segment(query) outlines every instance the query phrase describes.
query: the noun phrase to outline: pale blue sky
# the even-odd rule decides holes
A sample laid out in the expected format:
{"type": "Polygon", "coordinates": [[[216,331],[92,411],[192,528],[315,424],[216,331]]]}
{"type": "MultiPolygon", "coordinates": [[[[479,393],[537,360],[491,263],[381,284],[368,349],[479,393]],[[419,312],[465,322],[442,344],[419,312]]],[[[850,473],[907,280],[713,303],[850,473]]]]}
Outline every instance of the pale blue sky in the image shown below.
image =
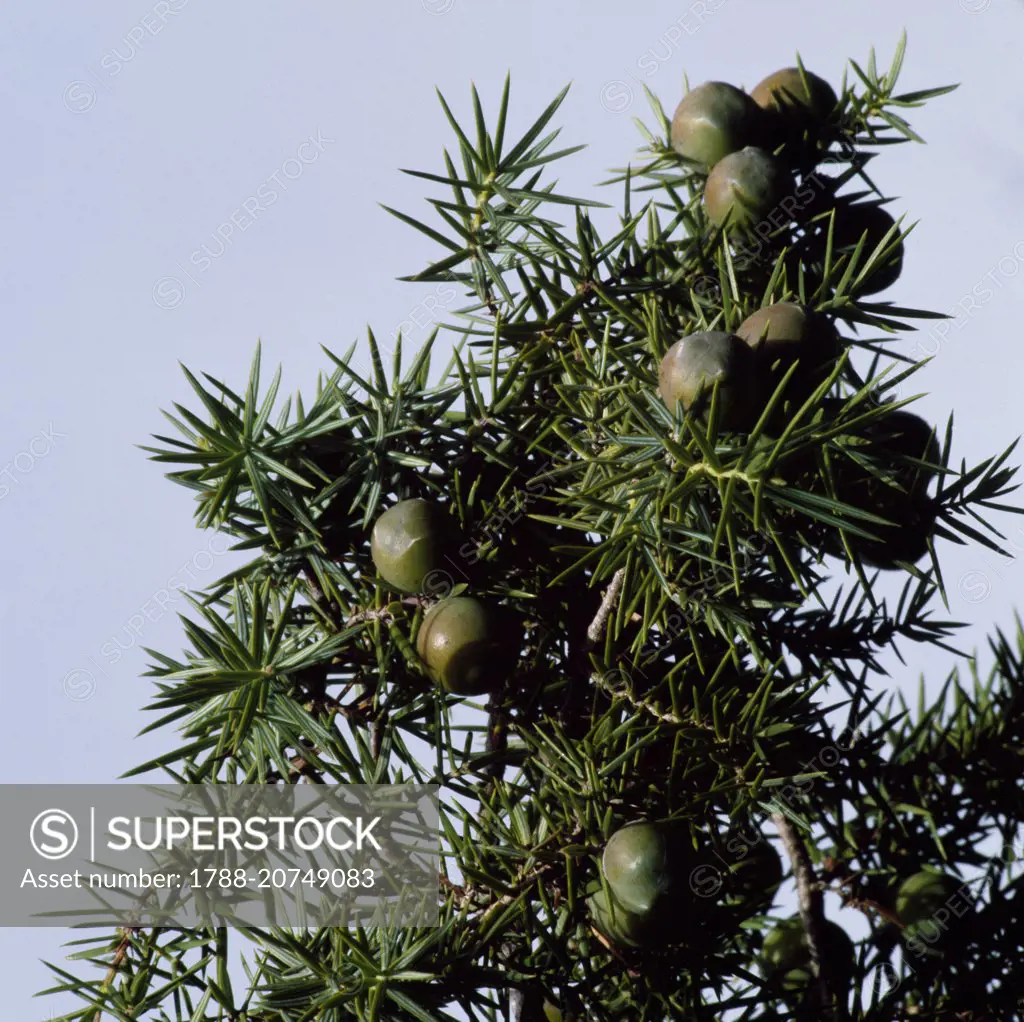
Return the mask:
{"type": "MultiPolygon", "coordinates": [[[[837,82],[847,56],[864,60],[872,43],[887,64],[904,25],[911,36],[902,86],[906,91],[960,80],[962,89],[910,117],[929,145],[890,149],[871,169],[899,210],[919,219],[893,300],[959,315],[943,340],[922,338],[920,350],[938,355],[919,379],[932,394],[919,406],[933,420],[959,412],[955,454],[972,462],[1005,446],[1022,430],[1019,310],[1024,292],[1024,207],[1020,200],[1024,77],[1019,58],[1024,6],[1014,0],[806,0],[713,0],[635,5],[527,0],[412,0],[384,5],[107,0],[100,7],[47,2],[9,7],[0,65],[6,139],[2,273],[6,336],[5,399],[0,409],[0,522],[3,531],[2,660],[4,782],[104,782],[167,745],[169,733],[134,740],[148,691],[140,645],[178,649],[179,586],[212,581],[230,560],[191,524],[191,498],[132,446],[165,427],[157,409],[191,397],[176,361],[238,383],[260,337],[268,365],[283,361],[287,387],[309,389],[325,362],[320,343],[340,352],[370,324],[386,340],[404,320],[409,342],[423,340],[432,290],[395,281],[437,255],[431,244],[381,211],[380,201],[420,216],[422,185],[396,168],[438,169],[449,132],[432,90],[437,84],[464,117],[473,79],[493,112],[506,68],[513,72],[511,131],[526,124],[569,79],[575,84],[559,116],[565,144],[590,143],[560,171],[565,190],[578,195],[630,157],[639,138],[629,116],[647,116],[640,81],[674,108],[685,70],[694,84],[714,77],[749,87],[800,52],[809,67],[837,82]]],[[[1001,563],[975,550],[943,548],[952,616],[973,622],[963,645],[979,644],[994,623],[1008,624],[1024,590],[1024,533],[1013,519],[1004,521],[1015,559],[1001,563]]],[[[38,957],[57,958],[65,932],[0,930],[0,974],[9,1018],[42,1018],[67,1006],[28,1000],[48,979],[38,957]]],[[[950,659],[909,650],[910,667],[894,673],[895,684],[945,677],[950,659]]]]}

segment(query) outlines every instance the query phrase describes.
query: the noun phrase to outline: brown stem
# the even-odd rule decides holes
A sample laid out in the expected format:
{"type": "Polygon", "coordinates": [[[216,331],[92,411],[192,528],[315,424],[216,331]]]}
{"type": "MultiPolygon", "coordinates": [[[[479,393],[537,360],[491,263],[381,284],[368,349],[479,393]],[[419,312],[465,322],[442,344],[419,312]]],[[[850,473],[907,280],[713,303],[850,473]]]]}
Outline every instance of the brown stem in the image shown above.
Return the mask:
{"type": "Polygon", "coordinates": [[[570,736],[577,737],[584,726],[583,721],[584,679],[593,679],[588,655],[600,642],[623,587],[626,569],[620,568],[613,575],[596,613],[590,622],[582,641],[572,651],[570,657],[571,677],[559,715],[570,736]]]}
{"type": "MultiPolygon", "coordinates": [[[[140,929],[136,927],[127,927],[123,932],[122,938],[116,950],[110,967],[107,973],[101,988],[104,992],[108,991],[126,956],[131,943],[132,936],[140,929]]],[[[100,1022],[103,1014],[103,1009],[99,1008],[94,1017],[94,1022],[100,1022]]]]}
{"type": "MultiPolygon", "coordinates": [[[[321,784],[325,784],[322,774],[317,770],[300,754],[296,754],[289,759],[293,769],[290,771],[289,781],[301,775],[308,783],[321,784]]],[[[318,752],[321,750],[314,750],[318,752]]]]}
{"type": "Polygon", "coordinates": [[[778,831],[791,864],[798,895],[800,917],[806,934],[812,972],[817,981],[823,1011],[829,1011],[831,1017],[835,1017],[830,965],[825,952],[825,923],[823,894],[814,874],[813,866],[805,846],[793,822],[781,812],[772,815],[772,820],[778,831]]]}
{"type": "Polygon", "coordinates": [[[616,605],[624,583],[625,569],[620,567],[614,574],[595,616],[587,630],[587,639],[584,649],[588,651],[594,648],[602,638],[609,618],[616,605]]]}

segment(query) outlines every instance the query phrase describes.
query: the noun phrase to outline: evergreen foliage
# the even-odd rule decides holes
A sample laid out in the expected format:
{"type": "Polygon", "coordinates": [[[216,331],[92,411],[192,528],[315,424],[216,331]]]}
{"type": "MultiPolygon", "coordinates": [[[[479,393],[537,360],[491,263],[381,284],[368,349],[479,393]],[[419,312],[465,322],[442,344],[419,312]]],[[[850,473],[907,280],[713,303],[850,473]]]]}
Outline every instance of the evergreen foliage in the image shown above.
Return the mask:
{"type": "Polygon", "coordinates": [[[772,152],[793,174],[795,204],[753,231],[710,222],[702,200],[709,168],[683,159],[672,146],[671,119],[654,96],[641,160],[604,182],[618,207],[562,194],[551,171],[582,146],[557,147],[561,92],[518,140],[506,137],[509,83],[490,122],[474,87],[468,124],[440,98],[455,138],[439,172],[408,171],[444,194],[429,200],[432,222],[390,211],[437,244],[437,260],[406,279],[455,284],[467,297],[443,333],[456,341],[446,365],[433,358],[439,330],[411,357],[400,340],[390,355],[369,332],[370,374],[353,369],[353,350],[333,354],[313,397],[279,400],[279,371],[267,382],[258,350],[243,389],[185,369],[197,401],[168,415],[176,431],[146,450],[196,496],[196,524],[228,534],[247,563],[193,597],[181,656],[152,652],[154,728],[168,731],[168,751],[131,771],[189,783],[439,783],[443,793],[442,926],[424,931],[132,930],[77,940],[74,967],[52,966],[58,990],[76,991],[84,1005],[65,1019],[263,1020],[622,1019],[764,1020],[785,1018],[1010,1020],[1021,1017],[1024,880],[1000,849],[1017,847],[1024,710],[1024,631],[993,638],[991,672],[955,668],[937,700],[909,709],[883,671],[883,657],[927,643],[959,656],[935,540],[1000,549],[1000,535],[986,521],[1014,489],[1011,447],[971,467],[955,459],[952,419],[923,459],[884,442],[918,366],[900,350],[914,323],[943,317],[877,297],[879,280],[899,266],[910,231],[904,216],[880,238],[836,244],[836,204],[881,199],[868,168],[884,146],[920,140],[903,116],[950,88],[898,93],[904,40],[888,69],[853,63],[829,117],[772,152]],[[659,394],[659,365],[672,344],[698,331],[734,331],[765,304],[796,301],[837,327],[842,340],[811,387],[789,391],[801,365],[765,375],[743,432],[720,429],[722,389],[710,380],[699,408],[668,407],[659,394]],[[502,610],[520,642],[516,666],[486,697],[460,697],[439,686],[416,651],[421,621],[438,598],[465,595],[502,610]],[[611,834],[639,819],[672,826],[671,919],[641,940],[616,940],[587,909],[599,892],[610,903],[600,857],[611,834]],[[379,578],[371,554],[372,526],[390,506],[413,497],[439,504],[457,529],[457,545],[411,596],[379,578]],[[927,866],[961,879],[961,906],[928,954],[914,953],[894,907],[900,883],[927,866]],[[784,914],[775,895],[779,855],[797,884],[808,953],[804,986],[779,985],[759,958],[766,935],[784,914]],[[848,967],[827,955],[831,929],[858,916],[869,928],[848,967]],[[885,518],[891,495],[931,484],[917,518],[885,518]],[[246,988],[232,987],[227,964],[244,952],[246,988]],[[825,923],[824,889],[839,893],[846,907],[825,923]],[[860,505],[851,501],[851,472],[873,495],[860,505]]]}

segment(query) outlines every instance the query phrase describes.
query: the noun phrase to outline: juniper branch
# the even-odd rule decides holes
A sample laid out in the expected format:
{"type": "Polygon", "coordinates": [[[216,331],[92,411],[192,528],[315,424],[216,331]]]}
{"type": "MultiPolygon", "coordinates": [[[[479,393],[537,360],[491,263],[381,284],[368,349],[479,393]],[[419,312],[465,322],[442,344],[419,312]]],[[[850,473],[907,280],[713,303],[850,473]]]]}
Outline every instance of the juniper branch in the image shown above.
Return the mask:
{"type": "Polygon", "coordinates": [[[798,895],[800,917],[806,934],[812,972],[817,982],[823,1010],[829,1010],[831,1017],[835,1018],[833,986],[828,960],[825,954],[825,918],[822,892],[816,880],[811,861],[805,846],[793,823],[781,812],[772,815],[772,820],[777,829],[791,864],[798,895]]]}

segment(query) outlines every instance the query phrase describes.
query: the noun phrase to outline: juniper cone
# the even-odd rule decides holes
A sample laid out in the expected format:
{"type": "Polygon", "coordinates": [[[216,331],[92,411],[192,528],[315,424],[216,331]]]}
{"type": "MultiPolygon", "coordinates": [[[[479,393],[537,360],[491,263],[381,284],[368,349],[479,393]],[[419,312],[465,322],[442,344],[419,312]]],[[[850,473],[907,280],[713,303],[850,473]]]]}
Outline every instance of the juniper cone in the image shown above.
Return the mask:
{"type": "Polygon", "coordinates": [[[679,339],[666,353],[659,366],[659,394],[668,408],[674,410],[677,401],[685,410],[699,412],[708,408],[717,385],[718,391],[719,421],[723,429],[740,429],[751,422],[756,411],[757,381],[753,356],[749,348],[737,336],[721,331],[704,331],[679,339]]]}
{"type": "Polygon", "coordinates": [[[843,259],[843,271],[863,241],[857,268],[858,278],[878,248],[885,242],[886,256],[877,258],[857,289],[861,295],[873,295],[892,287],[902,275],[905,247],[899,236],[907,226],[897,229],[897,221],[887,209],[873,202],[865,201],[855,202],[846,197],[839,197],[827,214],[817,219],[805,238],[798,242],[804,254],[808,276],[815,291],[824,286],[823,276],[830,221],[832,225],[832,256],[834,264],[843,259]]]}
{"type": "Polygon", "coordinates": [[[779,302],[761,308],[746,318],[736,330],[736,334],[761,356],[763,367],[768,368],[778,362],[789,363],[798,359],[814,364],[834,360],[841,351],[838,333],[828,317],[793,302],[779,302]]]}
{"type": "Polygon", "coordinates": [[[383,513],[374,526],[371,539],[371,551],[374,563],[381,577],[399,591],[409,593],[421,592],[429,584],[432,573],[445,573],[452,570],[452,563],[448,559],[457,549],[450,517],[434,503],[421,499],[408,499],[400,502],[383,513]]]}
{"type": "Polygon", "coordinates": [[[764,150],[753,146],[748,146],[723,158],[712,169],[705,184],[704,202],[708,217],[717,226],[727,225],[737,229],[751,228],[764,222],[780,205],[793,186],[788,171],[780,160],[764,150]]]}
{"type": "MultiPolygon", "coordinates": [[[[782,921],[765,937],[762,954],[762,969],[767,979],[777,983],[788,992],[804,992],[814,981],[807,933],[799,914],[782,921]]],[[[828,956],[832,973],[845,979],[853,968],[854,946],[845,930],[832,920],[825,920],[821,930],[823,954],[828,956]]]]}
{"type": "Polygon", "coordinates": [[[851,545],[865,565],[886,570],[899,570],[903,564],[917,564],[929,555],[930,541],[934,538],[936,522],[933,505],[926,499],[909,499],[889,498],[875,508],[876,512],[887,520],[887,524],[875,524],[870,527],[877,538],[853,538],[851,545]]]}
{"type": "Polygon", "coordinates": [[[510,633],[510,623],[499,609],[471,597],[451,597],[434,604],[425,614],[417,636],[417,651],[447,691],[460,695],[479,695],[500,687],[505,681],[514,664],[516,644],[510,633]]]}
{"type": "Polygon", "coordinates": [[[916,951],[937,954],[941,952],[947,936],[953,928],[961,929],[968,925],[966,915],[970,901],[970,889],[964,882],[946,874],[930,870],[923,870],[907,878],[899,887],[894,908],[904,928],[902,937],[916,951]]]}
{"type": "Polygon", "coordinates": [[[649,914],[631,910],[616,899],[613,893],[608,892],[599,887],[586,899],[591,921],[596,928],[615,944],[628,948],[640,948],[645,944],[658,939],[658,927],[653,924],[649,914]]]}
{"type": "Polygon", "coordinates": [[[799,130],[813,129],[827,119],[834,109],[838,101],[835,91],[827,81],[819,76],[805,70],[802,74],[798,67],[789,67],[773,73],[761,81],[751,92],[752,99],[763,109],[778,114],[792,121],[799,130]]]}
{"type": "MultiPolygon", "coordinates": [[[[939,458],[939,447],[934,428],[918,415],[905,410],[888,411],[886,417],[867,423],[859,433],[864,445],[846,448],[856,453],[838,465],[836,494],[843,502],[884,518],[885,522],[862,523],[873,534],[869,536],[855,534],[847,537],[848,544],[867,565],[887,570],[898,570],[902,563],[917,563],[928,554],[936,523],[935,503],[926,492],[936,471],[932,467],[939,458]],[[865,457],[871,457],[882,473],[865,465],[865,457]]],[[[841,542],[835,536],[825,544],[827,552],[842,555],[841,542]]]]}
{"type": "Polygon", "coordinates": [[[883,419],[867,424],[865,431],[871,443],[881,447],[893,472],[894,480],[898,487],[907,492],[920,493],[925,491],[936,474],[936,463],[940,460],[941,450],[935,428],[922,417],[906,409],[898,409],[891,412],[883,419]]]}
{"type": "Polygon", "coordinates": [[[842,351],[842,345],[838,332],[829,317],[792,302],[779,302],[761,308],[746,318],[736,330],[736,334],[752,348],[757,356],[759,373],[768,381],[779,383],[794,363],[799,363],[795,376],[791,377],[787,391],[796,400],[802,402],[825,378],[842,351]]]}
{"type": "Polygon", "coordinates": [[[773,902],[784,875],[784,868],[779,854],[765,837],[754,844],[744,848],[736,861],[730,864],[728,884],[730,894],[755,908],[767,909],[773,902]]]}
{"type": "Polygon", "coordinates": [[[602,868],[612,894],[628,910],[643,914],[651,912],[671,887],[672,866],[669,843],[662,829],[654,824],[638,822],[623,827],[610,837],[602,855],[602,868]]]}
{"type": "Polygon", "coordinates": [[[712,81],[698,86],[687,93],[679,103],[672,118],[671,145],[680,156],[711,168],[729,154],[760,141],[764,128],[764,114],[752,98],[737,87],[727,83],[712,81]]]}
{"type": "MultiPolygon", "coordinates": [[[[139,1019],[287,1022],[507,1020],[546,1000],[586,1020],[892,1022],[903,1019],[1012,1022],[1022,1018],[1024,916],[1018,860],[997,850],[1021,847],[1020,749],[1024,730],[1024,629],[999,629],[974,661],[960,631],[961,580],[940,564],[957,543],[962,567],[999,561],[1015,499],[1014,424],[987,419],[984,458],[968,459],[952,422],[937,421],[932,473],[916,482],[894,435],[893,396],[891,366],[904,396],[925,390],[913,360],[914,333],[933,316],[898,294],[881,304],[841,265],[816,265],[799,227],[779,221],[763,245],[715,229],[701,200],[708,168],[746,146],[781,147],[747,132],[765,110],[723,85],[690,94],[669,124],[679,93],[654,98],[639,157],[626,152],[608,187],[575,197],[558,186],[579,139],[555,143],[563,94],[525,119],[509,84],[500,96],[444,100],[453,135],[418,175],[427,214],[392,211],[431,245],[427,264],[406,268],[418,287],[455,290],[445,323],[426,338],[329,350],[315,392],[285,401],[257,353],[248,375],[222,382],[188,370],[195,397],[170,411],[175,437],[157,437],[147,450],[195,500],[196,522],[235,543],[236,566],[192,595],[181,638],[153,656],[146,680],[160,752],[128,773],[200,783],[438,784],[442,817],[437,927],[200,929],[147,925],[86,935],[53,970],[52,989],[81,1003],[68,1022],[139,1019]],[[739,328],[751,311],[791,302],[833,320],[848,354],[772,436],[761,421],[771,382],[739,328]],[[918,960],[877,896],[929,862],[976,879],[971,926],[956,928],[955,953],[918,960]],[[434,495],[463,538],[449,557],[450,593],[404,591],[435,555],[383,586],[371,536],[384,515],[410,495],[434,495]],[[664,823],[686,858],[670,856],[673,893],[648,924],[604,902],[600,865],[609,837],[632,820],[664,823]],[[881,489],[919,500],[934,554],[878,574],[848,545],[876,527],[881,489]],[[776,872],[751,877],[737,898],[727,850],[734,835],[759,833],[785,853],[786,879],[772,909],[776,872]],[[950,667],[906,707],[898,698],[938,656],[950,667]],[[854,468],[873,476],[862,508],[836,497],[854,468]],[[714,430],[700,396],[713,378],[723,418],[714,430]],[[482,707],[450,696],[490,691],[482,707]]],[[[904,39],[890,61],[858,54],[825,132],[799,152],[861,202],[883,181],[920,108],[950,89],[900,86],[904,39]]],[[[956,423],[977,423],[978,394],[956,404],[956,423]]],[[[1009,611],[1009,582],[984,607],[1002,619],[1009,611]]]]}
{"type": "Polygon", "coordinates": [[[852,252],[863,239],[862,257],[866,260],[882,242],[893,246],[893,253],[887,265],[873,274],[864,293],[874,294],[890,288],[901,276],[904,256],[904,244],[899,238],[899,230],[895,217],[886,209],[873,203],[856,203],[837,206],[836,225],[833,234],[834,249],[839,253],[852,252]],[[887,235],[891,239],[886,242],[887,235]]]}

